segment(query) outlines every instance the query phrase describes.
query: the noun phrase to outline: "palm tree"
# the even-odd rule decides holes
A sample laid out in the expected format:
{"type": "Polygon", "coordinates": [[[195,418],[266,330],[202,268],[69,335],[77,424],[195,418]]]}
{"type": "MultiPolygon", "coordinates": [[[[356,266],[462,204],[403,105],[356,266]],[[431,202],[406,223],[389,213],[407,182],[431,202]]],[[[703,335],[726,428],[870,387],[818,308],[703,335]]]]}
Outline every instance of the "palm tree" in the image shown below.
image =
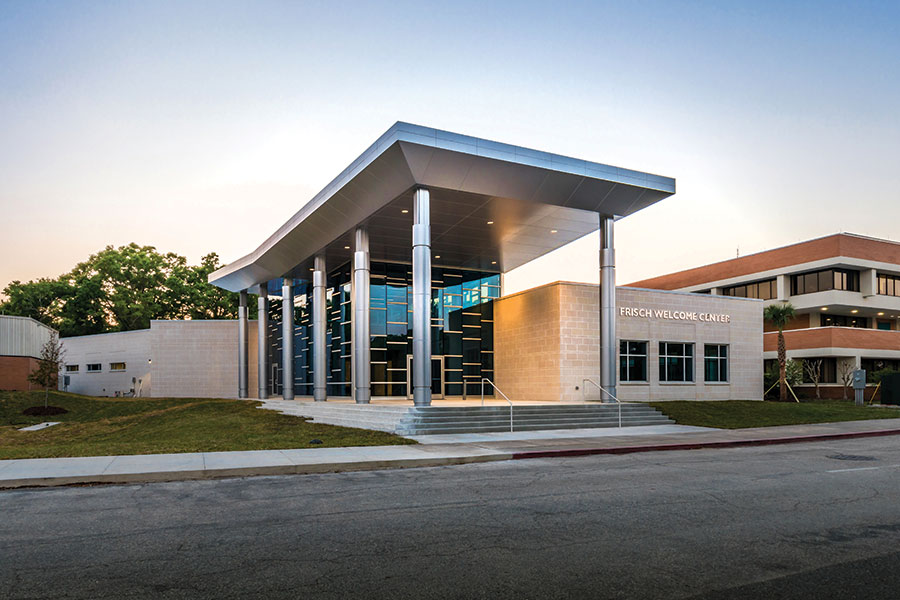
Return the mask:
{"type": "Polygon", "coordinates": [[[785,302],[778,304],[773,304],[766,307],[763,314],[765,320],[778,329],[778,351],[779,373],[780,399],[782,402],[787,401],[786,372],[786,347],[783,332],[784,328],[795,316],[795,309],[792,304],[785,302]]]}

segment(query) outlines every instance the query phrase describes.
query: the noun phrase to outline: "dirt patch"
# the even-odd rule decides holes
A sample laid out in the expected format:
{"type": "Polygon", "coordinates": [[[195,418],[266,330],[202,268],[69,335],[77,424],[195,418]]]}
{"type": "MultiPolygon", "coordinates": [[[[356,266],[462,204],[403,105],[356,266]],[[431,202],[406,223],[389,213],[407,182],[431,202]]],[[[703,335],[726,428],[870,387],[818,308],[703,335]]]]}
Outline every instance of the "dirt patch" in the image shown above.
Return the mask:
{"type": "Polygon", "coordinates": [[[68,413],[68,411],[62,407],[52,406],[33,406],[22,411],[22,415],[33,416],[50,416],[68,413]]]}

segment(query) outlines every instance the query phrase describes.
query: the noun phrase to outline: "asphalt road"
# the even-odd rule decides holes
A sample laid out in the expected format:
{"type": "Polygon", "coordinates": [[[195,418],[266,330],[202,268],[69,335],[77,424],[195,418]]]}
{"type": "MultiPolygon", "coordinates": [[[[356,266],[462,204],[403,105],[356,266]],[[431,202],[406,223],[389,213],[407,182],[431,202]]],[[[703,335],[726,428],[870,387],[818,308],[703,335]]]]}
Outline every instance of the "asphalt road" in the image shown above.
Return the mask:
{"type": "Polygon", "coordinates": [[[0,598],[580,598],[897,599],[900,590],[900,436],[836,442],[753,448],[520,461],[423,469],[120,486],[77,487],[0,492],[0,598]]]}

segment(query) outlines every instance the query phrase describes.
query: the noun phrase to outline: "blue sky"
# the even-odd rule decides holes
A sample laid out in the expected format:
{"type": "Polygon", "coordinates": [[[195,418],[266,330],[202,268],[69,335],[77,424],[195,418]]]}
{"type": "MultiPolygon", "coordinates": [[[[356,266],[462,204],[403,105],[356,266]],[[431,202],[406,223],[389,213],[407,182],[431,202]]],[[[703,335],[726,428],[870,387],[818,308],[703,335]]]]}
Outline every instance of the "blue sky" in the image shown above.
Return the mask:
{"type": "MultiPolygon", "coordinates": [[[[0,2],[0,257],[0,282],[58,275],[103,245],[136,242],[187,255],[192,260],[216,250],[227,262],[251,251],[393,123],[401,120],[675,177],[679,194],[618,224],[617,235],[620,283],[840,231],[900,239],[900,3],[650,2],[635,3],[215,2],[0,2]]],[[[511,287],[558,279],[596,279],[596,237],[590,237],[509,276],[511,287]]]]}

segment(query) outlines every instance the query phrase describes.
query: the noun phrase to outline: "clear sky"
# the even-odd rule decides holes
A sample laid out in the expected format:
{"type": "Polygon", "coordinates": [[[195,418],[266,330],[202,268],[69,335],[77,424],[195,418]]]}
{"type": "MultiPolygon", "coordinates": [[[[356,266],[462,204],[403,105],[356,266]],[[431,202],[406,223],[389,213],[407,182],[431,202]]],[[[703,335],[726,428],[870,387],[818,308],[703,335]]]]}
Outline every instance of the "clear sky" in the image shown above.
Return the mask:
{"type": "MultiPolygon", "coordinates": [[[[622,283],[840,231],[900,239],[900,2],[875,2],[551,2],[43,2],[0,0],[0,289],[10,280],[57,276],[105,245],[135,242],[186,255],[192,261],[213,250],[227,262],[253,250],[395,121],[401,120],[677,178],[678,194],[617,224],[618,281],[622,283]]],[[[597,236],[590,236],[511,274],[510,290],[557,279],[597,280],[597,236]]]]}

